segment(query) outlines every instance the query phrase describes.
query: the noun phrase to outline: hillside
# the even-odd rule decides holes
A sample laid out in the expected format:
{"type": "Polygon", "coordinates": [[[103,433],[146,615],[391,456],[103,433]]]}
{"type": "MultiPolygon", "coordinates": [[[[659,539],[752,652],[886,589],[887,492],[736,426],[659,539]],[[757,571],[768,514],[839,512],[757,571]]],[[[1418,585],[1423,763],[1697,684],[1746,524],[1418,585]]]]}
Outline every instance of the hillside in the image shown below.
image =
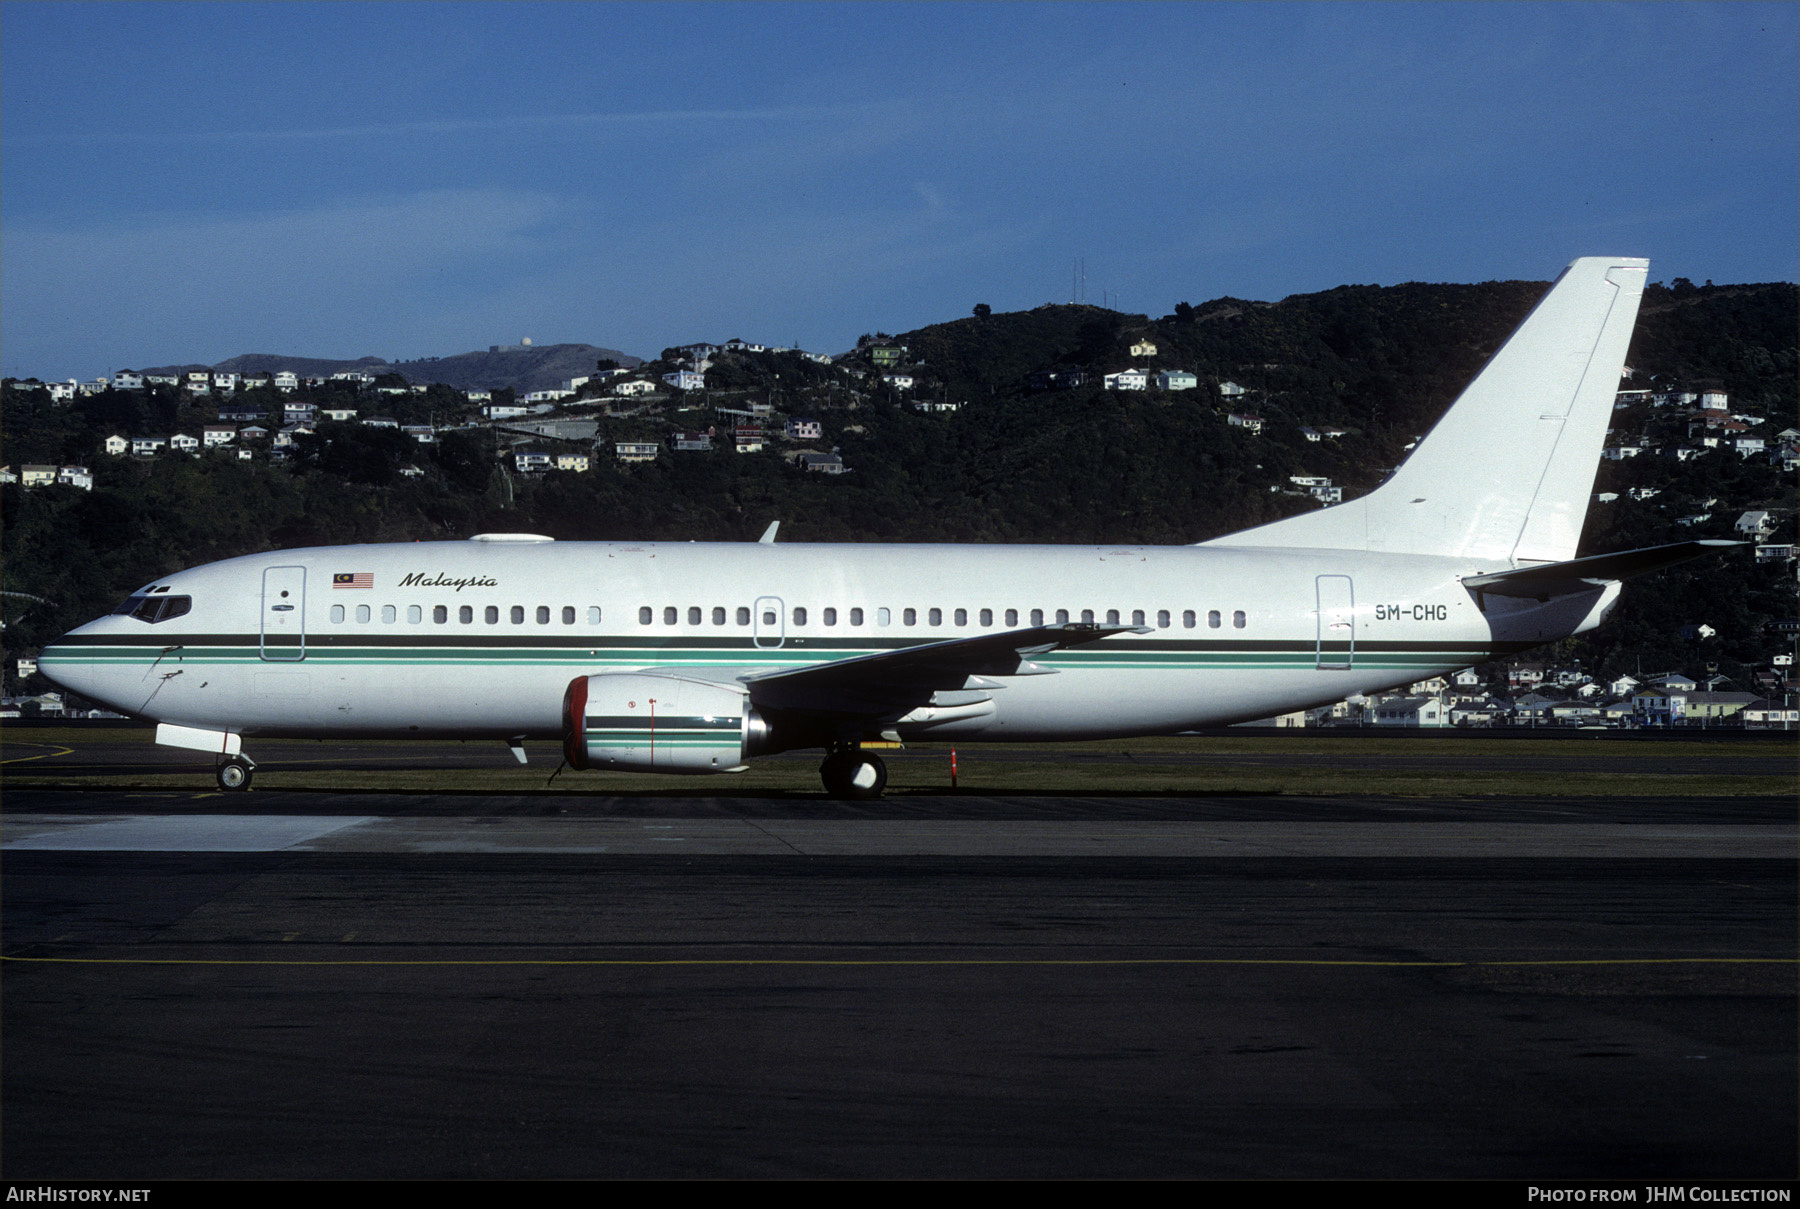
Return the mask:
{"type": "MultiPolygon", "coordinates": [[[[598,428],[590,473],[523,476],[513,472],[507,433],[450,431],[431,447],[349,424],[321,433],[285,464],[221,454],[107,458],[97,450],[105,435],[197,431],[208,409],[175,390],[106,392],[59,406],[42,392],[7,388],[0,431],[10,463],[88,463],[95,489],[5,487],[0,493],[6,587],[54,602],[27,608],[8,596],[6,648],[24,652],[106,609],[157,574],[230,555],[304,545],[462,537],[480,531],[537,531],[563,539],[749,540],[777,518],[786,541],[1194,542],[1316,506],[1290,476],[1328,476],[1350,498],[1375,486],[1542,295],[1542,282],[1470,285],[1347,286],[1270,303],[1221,298],[1154,319],[1076,305],[961,318],[892,337],[919,386],[909,393],[883,382],[868,348],[831,367],[775,352],[719,355],[703,390],[627,402],[587,399],[580,414],[598,428]],[[665,443],[672,430],[728,429],[750,400],[820,421],[824,433],[803,447],[841,450],[848,475],[804,475],[783,460],[803,445],[775,438],[764,453],[673,453],[665,443]],[[1031,374],[1061,364],[1101,373],[1132,365],[1193,370],[1201,385],[1189,391],[1032,390],[1031,374]],[[611,458],[613,441],[661,442],[657,461],[629,466],[611,458]],[[1265,419],[1259,436],[1227,422],[1228,411],[1253,411],[1265,419]],[[952,413],[916,411],[915,398],[966,404],[952,413]],[[1302,425],[1343,428],[1338,440],[1309,441],[1302,425]],[[1130,354],[1145,339],[1157,352],[1130,354]]],[[[1581,550],[1589,553],[1729,535],[1742,510],[1770,508],[1792,540],[1793,476],[1728,448],[1700,448],[1693,407],[1642,402],[1615,412],[1615,437],[1649,444],[1646,455],[1602,463],[1587,527],[1581,550]]],[[[1760,436],[1800,424],[1796,374],[1800,289],[1777,284],[1648,289],[1629,357],[1636,385],[1666,393],[1722,388],[1760,436]]],[[[1791,646],[1769,623],[1794,615],[1793,569],[1739,552],[1663,572],[1629,588],[1610,624],[1562,652],[1603,670],[1740,668],[1791,646]],[[1704,622],[1719,634],[1703,643],[1681,637],[1682,628],[1704,622]]],[[[606,349],[570,344],[396,366],[412,380],[481,383],[558,381],[589,372],[606,349]]],[[[450,391],[397,402],[369,391],[366,406],[415,406],[415,421],[473,412],[450,391]]]]}
{"type": "Polygon", "coordinates": [[[373,374],[398,373],[414,384],[440,383],[463,391],[513,389],[520,393],[557,387],[570,379],[591,374],[598,359],[610,358],[629,368],[641,364],[641,359],[617,350],[581,343],[537,346],[501,352],[475,351],[443,357],[394,362],[371,356],[350,360],[339,360],[256,353],[237,356],[211,366],[195,365],[145,368],[144,373],[171,374],[201,369],[239,374],[289,372],[312,377],[328,377],[336,372],[361,371],[373,374]]]}

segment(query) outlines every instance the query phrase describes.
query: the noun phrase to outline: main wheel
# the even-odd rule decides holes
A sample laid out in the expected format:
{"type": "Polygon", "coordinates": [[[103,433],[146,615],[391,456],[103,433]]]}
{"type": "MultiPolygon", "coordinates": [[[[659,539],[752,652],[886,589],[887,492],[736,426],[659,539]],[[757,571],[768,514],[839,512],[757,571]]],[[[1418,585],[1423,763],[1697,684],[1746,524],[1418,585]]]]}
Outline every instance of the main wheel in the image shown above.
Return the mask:
{"type": "Polygon", "coordinates": [[[220,764],[216,771],[217,782],[221,790],[229,792],[243,791],[249,788],[252,778],[252,766],[240,757],[234,757],[220,764]]]}
{"type": "Polygon", "coordinates": [[[834,798],[867,800],[881,797],[888,777],[885,765],[879,756],[856,749],[847,749],[831,753],[821,765],[820,772],[827,793],[834,798]]]}

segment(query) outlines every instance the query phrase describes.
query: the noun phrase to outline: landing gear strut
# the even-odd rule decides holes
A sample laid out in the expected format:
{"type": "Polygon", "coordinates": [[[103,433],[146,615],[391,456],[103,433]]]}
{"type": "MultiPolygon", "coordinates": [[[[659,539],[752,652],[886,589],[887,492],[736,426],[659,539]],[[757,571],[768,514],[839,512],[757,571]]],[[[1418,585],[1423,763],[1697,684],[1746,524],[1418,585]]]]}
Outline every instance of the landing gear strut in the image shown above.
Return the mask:
{"type": "Polygon", "coordinates": [[[224,791],[233,792],[248,790],[251,783],[254,765],[248,758],[241,755],[233,755],[217,765],[216,775],[219,788],[224,791]]]}
{"type": "Polygon", "coordinates": [[[827,793],[834,798],[861,800],[880,798],[887,781],[887,771],[881,757],[855,748],[841,748],[831,752],[820,766],[820,773],[827,793]]]}

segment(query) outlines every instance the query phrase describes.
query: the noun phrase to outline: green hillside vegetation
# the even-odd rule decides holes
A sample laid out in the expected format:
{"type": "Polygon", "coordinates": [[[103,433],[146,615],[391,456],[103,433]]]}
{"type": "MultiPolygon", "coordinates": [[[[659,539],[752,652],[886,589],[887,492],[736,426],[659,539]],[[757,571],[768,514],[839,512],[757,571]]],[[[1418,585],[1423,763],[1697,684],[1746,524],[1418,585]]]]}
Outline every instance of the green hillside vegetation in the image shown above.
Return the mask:
{"type": "MultiPolygon", "coordinates": [[[[959,411],[922,413],[882,381],[867,346],[832,367],[778,352],[718,354],[701,393],[662,391],[648,402],[586,399],[576,411],[599,424],[591,473],[523,477],[510,468],[514,441],[554,450],[572,445],[483,428],[446,432],[435,446],[359,425],[321,425],[285,465],[225,452],[116,459],[99,452],[105,435],[193,433],[216,420],[216,400],[197,406],[172,389],[103,393],[58,406],[43,392],[6,388],[0,433],[6,463],[83,463],[94,470],[95,489],[5,487],[0,496],[5,588],[49,603],[6,597],[6,650],[26,654],[160,575],[209,560],[274,549],[351,542],[459,539],[481,531],[540,532],[565,540],[751,540],[778,518],[783,541],[1191,543],[1318,506],[1288,483],[1290,474],[1327,475],[1351,497],[1373,487],[1445,408],[1542,294],[1544,282],[1346,287],[1269,304],[1224,298],[1153,319],[1080,305],[971,316],[880,341],[908,349],[899,368],[921,380],[914,396],[964,405],[959,411]],[[825,437],[740,456],[730,449],[731,417],[713,409],[771,402],[777,413],[820,419],[825,437]],[[673,453],[633,466],[614,461],[611,443],[711,427],[722,433],[712,453],[673,453]],[[1131,366],[1192,370],[1202,385],[1187,392],[1106,392],[1097,374],[1131,366]],[[797,450],[837,448],[851,472],[837,477],[801,474],[785,458],[797,450]],[[1029,375],[1060,364],[1092,371],[1093,384],[1074,390],[1030,390],[1029,375]],[[1253,411],[1267,422],[1261,436],[1227,424],[1227,410],[1253,411]],[[1342,439],[1308,442],[1301,425],[1343,427],[1342,439]],[[1250,393],[1228,402],[1216,390],[1227,379],[1250,393]],[[1155,355],[1131,357],[1130,345],[1148,338],[1155,355]]],[[[1768,623],[1794,615],[1793,569],[1735,552],[1633,583],[1608,626],[1556,653],[1602,672],[1675,669],[1733,674],[1785,647],[1768,623]],[[1681,626],[1704,622],[1719,632],[1706,642],[1680,638],[1681,626]]],[[[1630,359],[1642,384],[1730,390],[1733,411],[1765,417],[1759,436],[1796,424],[1797,294],[1794,285],[1677,286],[1648,290],[1630,359]]],[[[1603,464],[1595,490],[1621,496],[1590,510],[1584,553],[1724,535],[1744,508],[1777,508],[1792,529],[1792,483],[1763,460],[1714,449],[1688,463],[1653,455],[1603,464]],[[1711,512],[1700,526],[1676,526],[1677,516],[1711,512]],[[1629,487],[1659,488],[1651,499],[1629,499],[1629,487]]],[[[456,391],[382,396],[343,385],[331,396],[408,423],[472,414],[456,391]]],[[[1647,406],[1616,413],[1619,433],[1662,432],[1685,440],[1686,420],[1647,406]]],[[[674,367],[673,350],[641,369],[659,374],[674,367]]]]}

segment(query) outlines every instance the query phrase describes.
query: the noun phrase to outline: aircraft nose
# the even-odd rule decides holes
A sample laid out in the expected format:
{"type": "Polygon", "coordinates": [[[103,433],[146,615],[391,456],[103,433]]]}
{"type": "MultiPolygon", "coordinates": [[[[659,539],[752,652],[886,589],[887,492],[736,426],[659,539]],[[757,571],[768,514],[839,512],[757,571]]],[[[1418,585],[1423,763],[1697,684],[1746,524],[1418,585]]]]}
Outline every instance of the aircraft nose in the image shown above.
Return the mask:
{"type": "Polygon", "coordinates": [[[122,665],[109,658],[105,647],[95,642],[97,635],[92,633],[92,622],[62,636],[46,647],[38,656],[38,671],[58,687],[113,710],[130,713],[129,706],[123,703],[122,689],[127,678],[122,665]]]}

